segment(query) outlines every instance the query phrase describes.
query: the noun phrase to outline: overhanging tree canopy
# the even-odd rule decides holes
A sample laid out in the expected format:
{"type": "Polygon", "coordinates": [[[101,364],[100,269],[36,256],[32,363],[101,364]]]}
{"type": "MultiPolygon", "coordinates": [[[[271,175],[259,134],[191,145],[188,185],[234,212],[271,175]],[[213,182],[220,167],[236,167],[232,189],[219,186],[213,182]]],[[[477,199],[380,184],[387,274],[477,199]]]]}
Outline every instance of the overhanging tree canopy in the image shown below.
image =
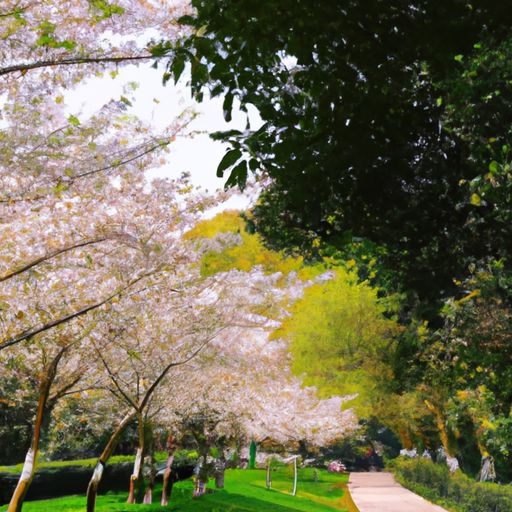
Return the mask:
{"type": "Polygon", "coordinates": [[[464,274],[468,253],[478,258],[497,250],[492,236],[468,223],[474,206],[460,180],[470,181],[482,172],[468,160],[465,142],[454,130],[443,130],[444,111],[442,82],[448,77],[459,72],[463,60],[480,40],[502,41],[507,35],[511,12],[498,1],[404,2],[400,0],[363,2],[270,1],[193,0],[197,15],[181,19],[197,29],[193,36],[169,50],[172,57],[165,79],[178,78],[188,60],[192,66],[191,91],[201,100],[205,86],[213,96],[224,95],[224,116],[229,120],[234,97],[241,102],[242,109],[253,103],[265,122],[259,130],[221,132],[214,137],[231,142],[232,148],[219,165],[219,175],[230,169],[227,185],[244,185],[249,170],[264,170],[273,179],[255,210],[255,224],[272,245],[315,252],[310,242],[317,237],[337,246],[356,235],[387,246],[389,263],[402,274],[405,284],[426,298],[445,296],[454,290],[452,278],[464,274]]]}

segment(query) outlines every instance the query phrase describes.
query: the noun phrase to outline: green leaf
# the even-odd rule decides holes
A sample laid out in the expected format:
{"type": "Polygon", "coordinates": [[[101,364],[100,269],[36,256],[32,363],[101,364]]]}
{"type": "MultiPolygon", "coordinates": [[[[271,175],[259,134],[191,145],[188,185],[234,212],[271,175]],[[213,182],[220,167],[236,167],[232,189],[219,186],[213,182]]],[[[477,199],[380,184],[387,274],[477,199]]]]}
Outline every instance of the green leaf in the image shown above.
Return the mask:
{"type": "Polygon", "coordinates": [[[224,174],[224,170],[230,167],[236,163],[242,155],[241,149],[234,149],[227,152],[222,159],[218,166],[216,176],[222,178],[224,174]]]}
{"type": "Polygon", "coordinates": [[[225,190],[232,187],[238,185],[242,191],[245,187],[248,173],[247,166],[247,162],[243,159],[239,164],[234,167],[229,177],[224,186],[225,190]]]}
{"type": "Polygon", "coordinates": [[[120,101],[128,106],[133,106],[132,102],[127,98],[125,96],[121,96],[120,99],[120,101]]]}
{"type": "Polygon", "coordinates": [[[223,112],[224,118],[226,122],[230,122],[232,119],[232,114],[233,94],[230,92],[226,93],[225,98],[223,104],[223,112]]]}
{"type": "Polygon", "coordinates": [[[208,69],[206,65],[194,59],[191,66],[191,82],[192,88],[196,94],[200,91],[201,86],[202,86],[207,82],[208,78],[208,69]]]}
{"type": "Polygon", "coordinates": [[[164,56],[171,50],[171,46],[169,43],[165,42],[160,42],[150,48],[150,52],[152,56],[156,57],[160,57],[164,56]]]}
{"type": "Polygon", "coordinates": [[[130,358],[135,359],[141,361],[141,357],[139,353],[136,351],[132,349],[128,349],[127,352],[127,354],[130,358]]]}
{"type": "Polygon", "coordinates": [[[185,55],[181,53],[174,58],[170,67],[170,70],[173,76],[174,76],[174,80],[175,84],[177,83],[182,74],[185,67],[185,55]]]}
{"type": "Polygon", "coordinates": [[[497,173],[499,169],[499,165],[497,161],[494,160],[490,162],[489,167],[489,171],[493,174],[497,173]]]}
{"type": "Polygon", "coordinates": [[[80,124],[81,124],[79,120],[76,116],[72,115],[71,114],[68,118],[68,122],[72,125],[75,126],[80,126],[80,124]]]}
{"type": "Polygon", "coordinates": [[[252,158],[249,162],[249,166],[252,172],[256,171],[259,167],[259,161],[254,158],[252,158]]]}

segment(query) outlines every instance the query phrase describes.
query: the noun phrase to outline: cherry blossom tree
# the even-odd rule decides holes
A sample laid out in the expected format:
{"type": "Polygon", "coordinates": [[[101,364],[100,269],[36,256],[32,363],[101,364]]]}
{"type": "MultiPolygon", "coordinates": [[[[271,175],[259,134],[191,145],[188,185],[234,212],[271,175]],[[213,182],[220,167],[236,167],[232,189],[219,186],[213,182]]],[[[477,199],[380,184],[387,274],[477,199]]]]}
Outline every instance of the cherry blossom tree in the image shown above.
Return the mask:
{"type": "MultiPolygon", "coordinates": [[[[199,496],[205,492],[208,477],[213,471],[218,486],[223,487],[225,463],[225,447],[236,439],[261,441],[269,438],[281,444],[286,444],[306,441],[316,446],[323,446],[347,435],[356,428],[356,418],[351,410],[342,410],[343,403],[354,397],[334,397],[330,399],[319,399],[314,388],[304,388],[299,379],[291,375],[286,344],[281,340],[269,340],[269,334],[278,321],[275,317],[270,319],[261,315],[259,327],[245,328],[234,339],[222,335],[212,342],[219,355],[205,367],[199,359],[188,365],[196,368],[187,379],[180,379],[181,386],[175,387],[166,394],[169,398],[164,414],[167,421],[193,433],[200,455],[200,463],[194,495],[199,496]],[[211,459],[211,451],[214,446],[218,460],[211,459]]],[[[282,306],[284,296],[296,295],[296,284],[288,290],[278,289],[282,306]]]]}
{"type": "Polygon", "coordinates": [[[91,369],[82,343],[94,324],[81,321],[77,327],[81,332],[72,332],[69,328],[55,336],[51,343],[45,343],[45,339],[37,339],[28,345],[23,352],[10,353],[6,351],[0,355],[0,374],[16,375],[19,380],[32,380],[32,385],[36,387],[38,396],[36,413],[34,421],[31,444],[26,456],[23,470],[8,509],[14,511],[21,510],[21,505],[34,476],[41,438],[46,433],[52,412],[59,400],[79,391],[81,382],[91,369]]]}
{"type": "MultiPolygon", "coordinates": [[[[28,325],[17,338],[10,337],[4,345],[4,350],[15,350],[18,356],[24,354],[25,350],[18,350],[20,344],[28,340],[26,350],[30,353],[31,342],[43,343],[48,355],[57,348],[49,363],[43,364],[40,397],[41,405],[35,428],[35,445],[39,443],[39,431],[51,387],[58,365],[66,354],[76,347],[75,339],[86,338],[89,343],[116,315],[125,321],[130,312],[130,305],[138,300],[143,305],[145,314],[170,294],[180,294],[182,288],[186,289],[187,270],[198,257],[179,237],[203,208],[212,201],[200,195],[189,197],[184,193],[189,189],[186,178],[172,182],[163,180],[153,182],[150,189],[144,192],[145,182],[141,177],[137,182],[131,177],[115,185],[107,182],[110,203],[92,201],[91,207],[96,206],[94,210],[77,211],[75,217],[89,214],[91,223],[98,215],[98,221],[106,220],[116,230],[118,241],[114,245],[109,241],[84,254],[79,251],[62,255],[54,259],[49,269],[38,268],[39,275],[34,277],[31,271],[24,272],[10,278],[3,283],[3,290],[10,291],[11,304],[23,304],[16,314],[11,314],[8,308],[3,314],[3,327],[8,334],[10,328],[18,330],[25,321],[28,325]],[[100,307],[87,307],[89,316],[65,312],[75,309],[74,302],[79,303],[102,303],[100,307]],[[96,313],[89,332],[83,328],[82,318],[91,320],[91,312],[96,313]],[[153,303],[143,301],[147,294],[156,294],[153,303]],[[98,301],[98,297],[108,296],[109,300],[98,301]],[[66,341],[58,343],[61,336],[66,341]],[[94,258],[97,262],[89,263],[94,258]]],[[[34,446],[27,458],[27,470],[20,481],[30,483],[34,468],[33,459],[38,447],[34,446]]],[[[21,503],[23,493],[15,493],[14,502],[21,503]]]]}
{"type": "MultiPolygon", "coordinates": [[[[137,418],[139,425],[139,443],[131,483],[129,502],[135,502],[135,488],[140,481],[140,475],[144,453],[144,417],[152,414],[151,409],[159,409],[178,385],[172,378],[177,367],[185,366],[201,354],[210,345],[214,346],[222,341],[228,343],[240,335],[240,330],[259,325],[261,315],[255,315],[254,310],[268,307],[269,292],[266,286],[271,280],[259,271],[253,273],[235,272],[205,278],[200,275],[198,266],[184,265],[178,277],[165,283],[158,283],[137,295],[132,295],[132,304],[121,304],[118,317],[111,313],[108,318],[108,323],[91,335],[97,354],[110,380],[110,390],[124,406],[127,412],[112,435],[100,457],[88,491],[88,510],[94,510],[94,499],[103,468],[123,431],[130,422],[137,418]]],[[[204,356],[208,365],[215,365],[216,352],[210,352],[204,356]]],[[[185,384],[191,380],[191,376],[181,373],[179,381],[185,384]]],[[[195,392],[202,392],[195,387],[195,392]]]]}
{"type": "Polygon", "coordinates": [[[184,28],[176,23],[176,19],[191,11],[189,2],[160,0],[43,0],[35,2],[28,0],[3,0],[0,10],[0,93],[7,92],[12,95],[40,93],[41,89],[50,91],[57,86],[66,88],[91,75],[110,68],[114,74],[117,66],[154,60],[160,56],[153,49],[155,42],[165,38],[171,46],[184,32],[184,28]]]}
{"type": "MultiPolygon", "coordinates": [[[[108,204],[115,196],[113,179],[124,181],[125,195],[131,181],[134,191],[145,186],[140,177],[144,170],[161,164],[162,153],[178,134],[182,133],[193,115],[187,112],[158,134],[129,114],[130,99],[123,95],[118,102],[105,98],[106,104],[101,111],[88,118],[66,112],[64,90],[74,86],[81,79],[99,71],[86,63],[102,60],[105,65],[112,61],[123,63],[150,56],[146,36],[157,38],[164,34],[172,39],[180,34],[174,20],[188,8],[186,4],[139,0],[125,0],[115,3],[100,1],[40,1],[6,0],[0,9],[0,53],[3,65],[0,72],[1,115],[0,142],[0,240],[3,250],[0,256],[0,307],[5,320],[0,338],[0,350],[86,314],[116,298],[122,290],[118,288],[94,300],[90,297],[74,309],[36,323],[31,311],[18,310],[11,303],[23,289],[29,296],[34,292],[27,287],[27,273],[32,280],[53,266],[60,266],[65,257],[87,258],[91,267],[106,266],[100,261],[113,245],[125,245],[130,242],[112,221],[108,204]]],[[[73,274],[84,280],[87,266],[82,264],[73,274]]],[[[55,289],[59,279],[53,278],[51,284],[55,289]]],[[[43,276],[39,281],[51,282],[43,276]]]]}

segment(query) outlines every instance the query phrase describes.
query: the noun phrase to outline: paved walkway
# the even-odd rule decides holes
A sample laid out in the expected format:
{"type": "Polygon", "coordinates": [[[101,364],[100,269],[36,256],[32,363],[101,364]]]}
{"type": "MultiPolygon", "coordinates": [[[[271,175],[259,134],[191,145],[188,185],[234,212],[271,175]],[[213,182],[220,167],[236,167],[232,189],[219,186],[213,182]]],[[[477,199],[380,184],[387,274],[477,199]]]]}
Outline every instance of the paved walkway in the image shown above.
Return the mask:
{"type": "Polygon", "coordinates": [[[371,472],[367,473],[351,473],[348,486],[353,500],[360,512],[447,512],[446,510],[429,502],[398,484],[391,473],[371,472]]]}

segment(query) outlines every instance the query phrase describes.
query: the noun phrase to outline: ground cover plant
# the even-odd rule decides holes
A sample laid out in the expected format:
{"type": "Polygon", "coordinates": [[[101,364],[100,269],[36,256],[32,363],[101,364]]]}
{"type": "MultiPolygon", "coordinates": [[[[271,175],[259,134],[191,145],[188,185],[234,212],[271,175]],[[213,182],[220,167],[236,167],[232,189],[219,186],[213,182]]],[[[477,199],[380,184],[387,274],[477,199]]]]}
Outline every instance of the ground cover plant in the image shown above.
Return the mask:
{"type": "Polygon", "coordinates": [[[487,482],[478,482],[459,471],[451,474],[445,464],[437,464],[427,459],[406,459],[400,458],[393,461],[389,466],[395,474],[399,482],[414,492],[455,512],[507,512],[512,510],[512,491],[510,487],[487,482]]]}

